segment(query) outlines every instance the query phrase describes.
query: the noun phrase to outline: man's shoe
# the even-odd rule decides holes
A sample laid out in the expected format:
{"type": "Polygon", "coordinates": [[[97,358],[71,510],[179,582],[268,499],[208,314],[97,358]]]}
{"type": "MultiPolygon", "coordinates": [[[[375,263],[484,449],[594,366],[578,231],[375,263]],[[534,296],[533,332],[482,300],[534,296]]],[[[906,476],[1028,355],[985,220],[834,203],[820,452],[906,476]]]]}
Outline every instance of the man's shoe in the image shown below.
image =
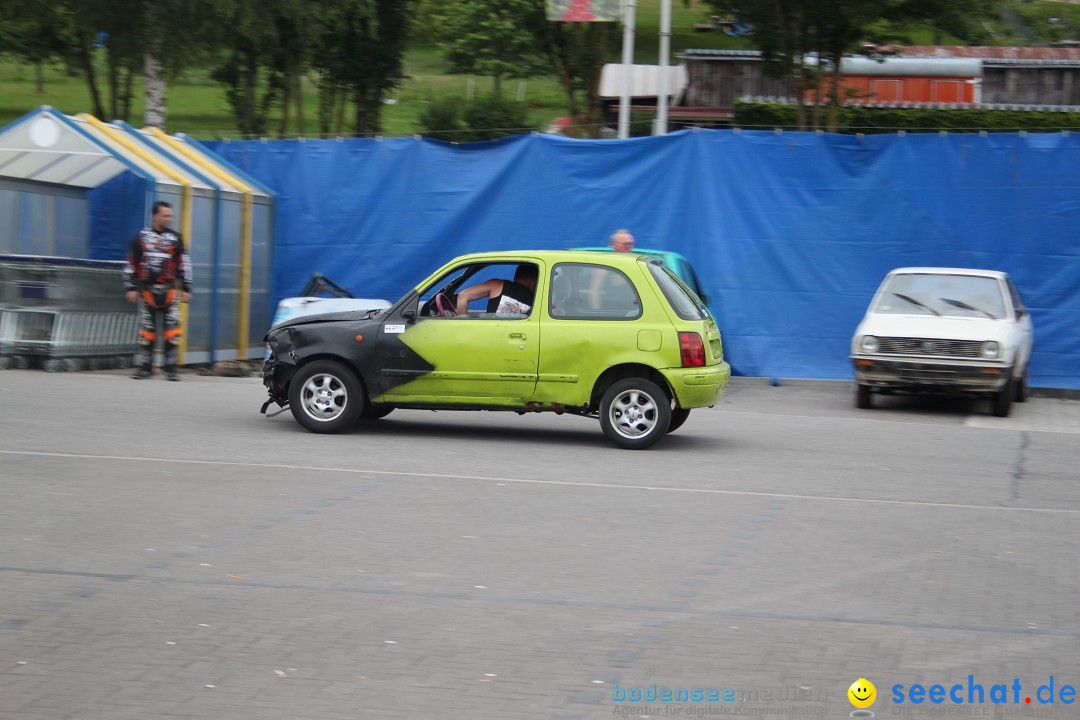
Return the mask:
{"type": "Polygon", "coordinates": [[[130,376],[134,379],[146,379],[151,377],[151,374],[149,370],[145,368],[139,368],[130,376]]]}
{"type": "Polygon", "coordinates": [[[180,381],[180,377],[178,371],[175,369],[167,369],[166,371],[167,379],[170,381],[180,381]]]}

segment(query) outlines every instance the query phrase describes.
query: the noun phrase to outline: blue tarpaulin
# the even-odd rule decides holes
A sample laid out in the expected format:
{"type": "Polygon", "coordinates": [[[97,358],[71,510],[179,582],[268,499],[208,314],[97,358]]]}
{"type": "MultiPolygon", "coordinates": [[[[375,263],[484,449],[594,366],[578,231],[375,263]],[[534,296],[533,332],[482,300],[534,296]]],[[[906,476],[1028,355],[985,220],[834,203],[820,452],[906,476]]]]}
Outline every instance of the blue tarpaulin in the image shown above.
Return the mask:
{"type": "Polygon", "coordinates": [[[1012,275],[1031,310],[1036,334],[1030,381],[1037,386],[1080,388],[1080,136],[1063,134],[926,134],[851,136],[827,134],[701,130],[620,141],[583,141],[544,135],[522,135],[496,142],[456,145],[421,139],[211,142],[212,149],[279,192],[274,268],[275,300],[296,294],[314,272],[321,272],[359,296],[397,299],[447,259],[471,251],[558,248],[603,244],[615,228],[630,228],[640,247],[674,250],[687,256],[693,264],[724,334],[725,354],[738,374],[790,378],[850,378],[849,345],[852,334],[885,272],[899,266],[945,266],[1004,270],[1012,275]]]}

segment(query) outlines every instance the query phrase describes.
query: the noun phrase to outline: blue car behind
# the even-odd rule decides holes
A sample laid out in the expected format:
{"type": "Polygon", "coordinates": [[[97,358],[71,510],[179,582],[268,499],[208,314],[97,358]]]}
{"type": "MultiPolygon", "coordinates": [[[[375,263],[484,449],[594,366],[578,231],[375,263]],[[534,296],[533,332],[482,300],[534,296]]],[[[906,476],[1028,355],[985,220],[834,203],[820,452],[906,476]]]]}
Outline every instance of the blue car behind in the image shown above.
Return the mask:
{"type": "MultiPolygon", "coordinates": [[[[658,258],[679,276],[688,287],[707,305],[709,300],[702,290],[700,284],[691,264],[684,256],[676,252],[635,248],[631,251],[635,254],[658,258]]],[[[600,252],[612,252],[611,247],[587,247],[571,248],[574,250],[600,252]]]]}

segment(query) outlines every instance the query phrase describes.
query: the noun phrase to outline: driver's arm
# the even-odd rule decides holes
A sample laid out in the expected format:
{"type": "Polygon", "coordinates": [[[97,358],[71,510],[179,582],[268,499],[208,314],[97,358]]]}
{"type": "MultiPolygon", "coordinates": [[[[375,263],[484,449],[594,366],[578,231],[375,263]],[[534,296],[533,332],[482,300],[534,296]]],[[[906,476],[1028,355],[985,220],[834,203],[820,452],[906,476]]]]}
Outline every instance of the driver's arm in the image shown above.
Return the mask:
{"type": "Polygon", "coordinates": [[[465,315],[468,311],[468,305],[473,300],[486,297],[489,298],[496,297],[502,292],[504,281],[499,279],[492,279],[462,290],[457,296],[456,301],[456,311],[458,315],[465,315]]]}

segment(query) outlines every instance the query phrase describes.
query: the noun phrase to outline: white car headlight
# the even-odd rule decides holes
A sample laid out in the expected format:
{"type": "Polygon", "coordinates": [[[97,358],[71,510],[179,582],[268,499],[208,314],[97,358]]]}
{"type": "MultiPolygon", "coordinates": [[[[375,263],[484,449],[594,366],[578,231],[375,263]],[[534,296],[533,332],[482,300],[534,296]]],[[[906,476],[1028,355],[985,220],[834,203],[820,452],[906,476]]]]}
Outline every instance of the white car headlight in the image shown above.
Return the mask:
{"type": "Polygon", "coordinates": [[[876,353],[879,348],[879,339],[871,335],[864,335],[860,340],[859,346],[862,351],[868,353],[876,353]]]}
{"type": "Polygon", "coordinates": [[[981,348],[981,354],[984,359],[998,359],[1000,356],[1000,346],[998,342],[994,341],[987,341],[982,343],[981,348]]]}

